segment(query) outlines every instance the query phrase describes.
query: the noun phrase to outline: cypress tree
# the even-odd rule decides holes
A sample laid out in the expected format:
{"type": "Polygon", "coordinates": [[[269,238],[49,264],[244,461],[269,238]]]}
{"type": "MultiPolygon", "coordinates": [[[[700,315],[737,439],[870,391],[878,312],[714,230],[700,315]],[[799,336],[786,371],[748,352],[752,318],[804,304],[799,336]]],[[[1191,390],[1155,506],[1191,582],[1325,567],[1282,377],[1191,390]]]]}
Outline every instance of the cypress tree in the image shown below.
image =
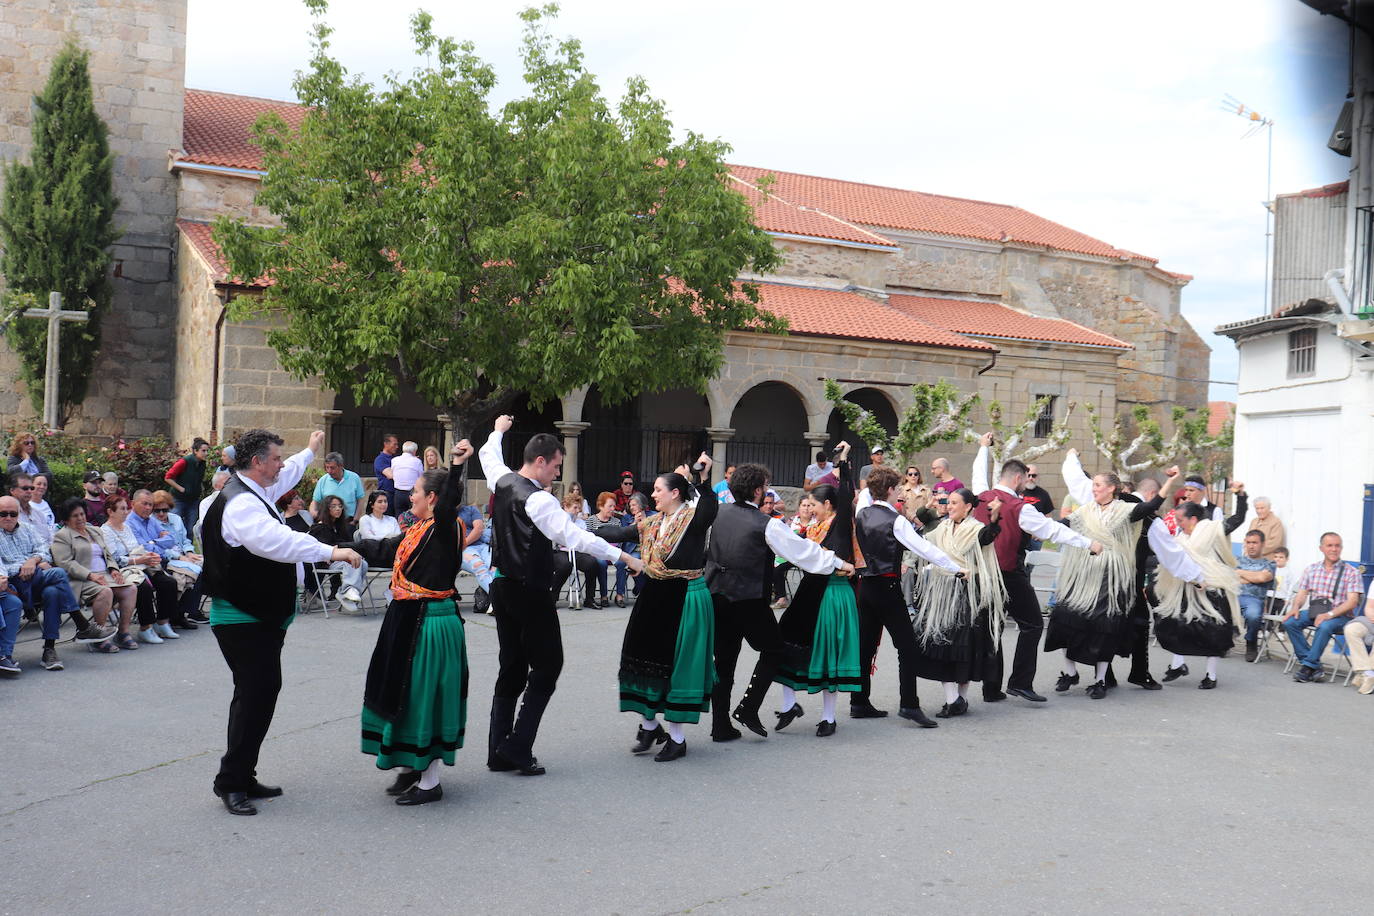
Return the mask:
{"type": "MultiPolygon", "coordinates": [[[[120,235],[112,220],[118,202],[113,193],[113,157],[109,148],[106,123],[95,112],[87,53],[70,40],[55,57],[43,94],[36,96],[29,166],[16,160],[5,166],[4,198],[0,206],[0,271],[11,291],[33,294],[44,307],[50,290],[63,293],[63,308],[89,311],[88,322],[64,323],[61,330],[60,396],[59,416],[63,421],[84,398],[99,348],[101,319],[110,307],[112,290],[109,278],[110,246],[120,235]]],[[[36,411],[42,408],[47,322],[15,316],[8,322],[7,340],[21,358],[22,374],[36,411]]]]}

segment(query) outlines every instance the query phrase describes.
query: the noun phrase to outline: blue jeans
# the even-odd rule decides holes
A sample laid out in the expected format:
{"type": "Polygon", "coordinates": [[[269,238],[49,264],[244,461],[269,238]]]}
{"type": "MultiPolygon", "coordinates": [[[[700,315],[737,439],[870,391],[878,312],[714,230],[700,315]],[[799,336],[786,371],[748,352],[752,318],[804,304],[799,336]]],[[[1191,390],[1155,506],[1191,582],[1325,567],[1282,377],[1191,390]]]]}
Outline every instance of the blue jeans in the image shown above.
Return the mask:
{"type": "Polygon", "coordinates": [[[491,564],[491,557],[490,544],[475,543],[463,549],[462,553],[461,568],[470,573],[477,579],[478,586],[489,593],[494,576],[491,564]]]}
{"type": "Polygon", "coordinates": [[[182,520],[188,533],[194,532],[196,523],[199,517],[199,499],[189,499],[179,496],[174,496],[174,511],[182,520]]]}
{"type": "Polygon", "coordinates": [[[22,619],[23,603],[17,596],[8,592],[0,593],[0,610],[3,614],[3,628],[0,628],[0,657],[7,657],[12,656],[22,619]]]}
{"type": "Polygon", "coordinates": [[[1314,625],[1310,610],[1304,610],[1297,616],[1284,621],[1283,626],[1290,639],[1295,656],[1304,666],[1314,669],[1320,669],[1322,653],[1333,636],[1340,635],[1351,618],[1347,616],[1330,618],[1317,627],[1314,639],[1310,647],[1303,632],[1305,628],[1314,625]]]}
{"type": "Polygon", "coordinates": [[[18,594],[25,607],[35,607],[34,594],[40,595],[43,607],[43,618],[42,633],[44,639],[57,639],[63,615],[76,611],[79,605],[71,589],[67,574],[64,570],[54,567],[46,569],[36,569],[33,576],[26,581],[17,575],[10,579],[11,585],[18,594]]]}
{"type": "Polygon", "coordinates": [[[1250,642],[1257,641],[1259,631],[1263,621],[1263,608],[1265,599],[1260,596],[1241,594],[1238,598],[1238,602],[1245,625],[1245,641],[1250,642]]]}

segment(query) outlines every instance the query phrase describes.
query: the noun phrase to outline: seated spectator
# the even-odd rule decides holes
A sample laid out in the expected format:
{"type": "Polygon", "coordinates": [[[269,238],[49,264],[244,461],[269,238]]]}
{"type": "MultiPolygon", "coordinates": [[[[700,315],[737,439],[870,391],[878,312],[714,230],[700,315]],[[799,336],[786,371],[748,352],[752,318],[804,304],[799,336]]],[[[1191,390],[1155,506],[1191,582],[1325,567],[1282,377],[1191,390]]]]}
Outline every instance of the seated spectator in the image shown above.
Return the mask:
{"type": "Polygon", "coordinates": [[[577,497],[582,500],[581,505],[581,517],[585,519],[592,514],[590,506],[585,498],[581,484],[575,481],[568,485],[568,495],[577,497]]]}
{"type": "Polygon", "coordinates": [[[33,477],[33,484],[34,488],[30,495],[29,506],[35,520],[39,520],[51,534],[56,534],[57,524],[53,507],[45,500],[48,492],[48,478],[41,474],[33,477]]]}
{"type": "Polygon", "coordinates": [[[10,589],[14,591],[26,609],[35,609],[41,599],[43,618],[42,628],[43,644],[41,663],[46,670],[60,671],[64,667],[56,652],[55,647],[63,616],[70,614],[77,628],[78,637],[84,641],[102,641],[115,633],[113,628],[92,626],[81,613],[66,572],[53,566],[50,548],[28,526],[19,524],[20,509],[17,500],[9,496],[0,497],[0,561],[10,589]]]}
{"type": "Polygon", "coordinates": [[[804,471],[803,488],[808,493],[821,483],[822,478],[832,473],[832,467],[829,460],[831,455],[824,451],[816,451],[815,456],[815,462],[809,465],[804,471]]]}
{"type": "Polygon", "coordinates": [[[315,486],[309,511],[315,519],[324,519],[324,502],[327,496],[337,496],[344,504],[345,516],[356,523],[363,513],[366,494],[359,474],[344,468],[342,455],[337,452],[330,452],[325,456],[324,463],[325,474],[320,477],[315,486]]]}
{"type": "Polygon", "coordinates": [[[105,496],[117,495],[129,500],[129,493],[120,487],[118,473],[111,471],[107,471],[102,474],[101,479],[101,489],[105,496]]]}
{"type": "MultiPolygon", "coordinates": [[[[592,609],[599,609],[603,606],[595,599],[595,584],[602,567],[598,558],[589,554],[571,551],[561,545],[553,545],[553,575],[552,590],[555,601],[575,567],[582,574],[583,588],[583,606],[592,609]]],[[[587,522],[580,518],[581,500],[570,496],[564,496],[563,507],[575,524],[583,528],[587,528],[587,522]]]]}
{"type": "Polygon", "coordinates": [[[74,498],[63,503],[60,510],[63,526],[57,533],[51,547],[54,565],[66,573],[73,591],[83,603],[91,608],[96,626],[114,631],[102,641],[91,641],[88,648],[92,652],[113,653],[122,648],[137,649],[137,644],[129,632],[137,606],[137,586],[126,581],[118,569],[111,566],[112,559],[104,535],[98,528],[87,523],[84,499],[74,498]],[[107,627],[110,612],[117,606],[115,627],[107,627]]]}
{"type": "Polygon", "coordinates": [[[458,516],[466,531],[462,553],[461,568],[473,575],[477,582],[477,588],[474,595],[474,608],[479,613],[493,614],[490,602],[490,589],[495,575],[491,565],[491,529],[480,508],[471,504],[460,506],[458,516]]]}
{"type": "Polygon", "coordinates": [[[210,506],[228,481],[231,475],[231,471],[226,469],[217,469],[212,477],[210,492],[199,501],[196,523],[191,527],[196,542],[200,542],[201,526],[210,506]]]}
{"type": "Polygon", "coordinates": [[[232,443],[224,446],[221,452],[221,463],[216,467],[216,471],[232,472],[234,470],[236,458],[236,448],[232,443]]]}
{"type": "Polygon", "coordinates": [[[92,470],[85,473],[83,480],[84,493],[82,498],[85,503],[87,523],[93,525],[103,524],[105,520],[105,495],[101,486],[102,477],[100,472],[92,470]]]}
{"type": "Polygon", "coordinates": [[[32,477],[41,475],[47,478],[49,489],[54,483],[51,471],[44,459],[37,454],[36,445],[36,437],[31,433],[19,433],[13,438],[7,462],[6,473],[12,473],[17,470],[25,472],[32,477]]]}
{"type": "Polygon", "coordinates": [[[203,558],[195,549],[183,520],[175,511],[176,502],[172,494],[164,489],[152,493],[153,518],[170,530],[173,556],[168,559],[182,559],[194,565],[203,566],[203,558]]]}
{"type": "Polygon", "coordinates": [[[14,472],[10,477],[8,492],[20,505],[20,523],[32,529],[35,535],[46,544],[50,546],[55,530],[47,525],[46,520],[40,513],[35,512],[29,502],[34,489],[33,478],[25,472],[14,472]]]}
{"type": "MultiPolygon", "coordinates": [[[[615,494],[603,491],[598,496],[596,513],[586,516],[583,527],[595,535],[603,528],[617,529],[623,526],[625,520],[615,512],[616,498],[615,494]]],[[[597,559],[598,569],[597,580],[600,588],[603,604],[610,604],[608,584],[609,561],[597,559]]],[[[625,607],[625,600],[623,571],[625,567],[623,561],[617,561],[617,588],[615,599],[617,606],[625,607]]]]}
{"type": "Polygon", "coordinates": [[[937,494],[944,494],[947,498],[948,494],[964,488],[964,483],[952,475],[948,460],[944,458],[937,458],[932,460],[931,471],[934,482],[931,486],[932,491],[937,494]]]}
{"type": "MultiPolygon", "coordinates": [[[[307,533],[327,546],[348,547],[354,540],[355,528],[346,512],[346,507],[342,497],[335,495],[324,496],[322,515],[307,533]]],[[[361,591],[365,586],[367,563],[363,562],[356,568],[343,560],[317,564],[317,568],[326,569],[332,574],[339,575],[342,586],[337,595],[341,607],[348,613],[357,613],[362,596],[361,591]]]]}
{"type": "Polygon", "coordinates": [[[627,470],[620,474],[620,484],[615,494],[617,513],[623,513],[629,510],[629,500],[635,495],[635,480],[632,472],[627,470]]]}
{"type": "Polygon", "coordinates": [[[723,479],[712,487],[713,491],[717,496],[720,503],[725,504],[733,503],[735,501],[733,495],[729,489],[730,480],[736,467],[734,464],[727,464],[723,473],[723,479]]]}
{"type": "MultiPolygon", "coordinates": [[[[366,510],[359,523],[359,533],[362,539],[380,540],[401,533],[396,517],[387,514],[388,508],[388,496],[384,491],[375,490],[368,495],[366,503],[366,510]]],[[[401,494],[399,489],[397,495],[399,500],[401,494]]]]}
{"type": "Polygon", "coordinates": [[[1263,556],[1267,559],[1272,559],[1274,552],[1285,546],[1285,530],[1282,521],[1273,513],[1271,500],[1267,497],[1257,497],[1253,502],[1256,516],[1251,526],[1251,530],[1257,530],[1264,534],[1264,551],[1263,556]]]}
{"type": "Polygon", "coordinates": [[[175,581],[161,573],[162,557],[142,544],[128,522],[132,515],[128,498],[115,494],[106,499],[106,521],[101,527],[113,566],[120,569],[126,578],[137,578],[131,571],[142,573],[143,581],[139,584],[138,613],[140,626],[137,641],[146,644],[161,644],[167,639],[180,638],[170,625],[171,615],[176,611],[179,595],[175,581]]]}
{"type": "Polygon", "coordinates": [[[1308,567],[1297,584],[1297,590],[1283,623],[1299,666],[1293,678],[1299,682],[1315,682],[1324,679],[1321,658],[1327,644],[1333,636],[1340,634],[1347,623],[1362,591],[1362,584],[1355,568],[1341,559],[1343,541],[1339,534],[1327,532],[1320,538],[1320,549],[1325,559],[1308,567]],[[1316,627],[1316,633],[1310,646],[1303,632],[1308,627],[1316,627]]]}
{"type": "Polygon", "coordinates": [[[401,447],[401,452],[392,458],[390,466],[394,488],[394,507],[389,507],[393,515],[409,509],[411,492],[423,469],[422,461],[418,456],[418,444],[412,441],[405,441],[401,447]]]}
{"type": "MultiPolygon", "coordinates": [[[[625,525],[635,525],[643,518],[658,514],[649,496],[637,492],[630,502],[630,511],[623,520],[625,525]]],[[[627,585],[628,569],[624,564],[617,564],[616,589],[618,593],[625,593],[627,585]]],[[[630,597],[638,597],[643,583],[644,572],[634,577],[633,585],[629,593],[630,597]]],[[[622,544],[622,548],[633,557],[640,558],[640,544],[636,542],[629,545],[622,544]]]]}
{"type": "Polygon", "coordinates": [[[1272,590],[1274,595],[1269,599],[1269,608],[1265,613],[1274,614],[1279,614],[1287,603],[1291,601],[1296,583],[1297,578],[1288,568],[1290,555],[1287,547],[1281,547],[1273,553],[1272,559],[1275,564],[1275,577],[1272,590]]]}
{"type": "Polygon", "coordinates": [[[1371,595],[1364,607],[1362,615],[1355,617],[1346,624],[1343,631],[1352,668],[1356,673],[1351,682],[1361,695],[1368,695],[1374,692],[1374,658],[1371,658],[1370,647],[1374,642],[1374,595],[1371,595]]]}
{"type": "Polygon", "coordinates": [[[1243,554],[1237,562],[1237,574],[1241,583],[1238,601],[1245,627],[1245,660],[1252,663],[1256,660],[1258,648],[1258,634],[1263,622],[1267,592],[1271,589],[1274,581],[1275,564],[1263,556],[1264,532],[1251,529],[1245,536],[1243,554]]]}
{"type": "Polygon", "coordinates": [[[164,553],[164,570],[176,580],[181,590],[180,606],[183,617],[196,624],[208,623],[208,617],[200,609],[203,593],[200,576],[204,566],[204,557],[197,552],[181,517],[175,510],[177,503],[169,491],[157,491],[153,496],[153,519],[169,527],[173,547],[164,553]]]}
{"type": "Polygon", "coordinates": [[[195,586],[199,576],[200,564],[187,562],[176,572],[172,564],[182,562],[182,552],[174,541],[173,528],[166,515],[155,517],[153,494],[145,488],[136,489],[130,502],[132,511],[126,519],[126,526],[132,531],[144,548],[158,556],[161,561],[160,565],[145,571],[158,595],[159,602],[173,601],[173,605],[168,615],[173,630],[193,630],[198,628],[198,623],[190,619],[190,613],[199,606],[200,590],[195,586]]]}
{"type": "Polygon", "coordinates": [[[295,531],[302,533],[308,533],[315,521],[306,509],[304,501],[297,490],[293,489],[283,494],[278,500],[276,505],[288,527],[295,531]]]}
{"type": "Polygon", "coordinates": [[[0,677],[7,678],[19,677],[23,669],[13,660],[13,654],[22,622],[23,614],[23,603],[9,587],[9,577],[0,571],[0,677]]]}

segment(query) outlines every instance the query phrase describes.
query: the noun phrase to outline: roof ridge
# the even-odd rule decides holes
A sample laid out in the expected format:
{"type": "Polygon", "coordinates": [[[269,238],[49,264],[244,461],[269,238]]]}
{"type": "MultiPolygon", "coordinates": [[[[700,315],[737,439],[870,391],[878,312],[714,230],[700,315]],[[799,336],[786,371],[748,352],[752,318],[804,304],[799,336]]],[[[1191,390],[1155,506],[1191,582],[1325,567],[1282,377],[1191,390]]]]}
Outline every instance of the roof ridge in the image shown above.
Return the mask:
{"type": "Polygon", "coordinates": [[[195,93],[207,95],[214,95],[228,98],[241,99],[251,101],[266,102],[274,104],[288,105],[293,107],[308,108],[302,102],[247,95],[239,93],[232,93],[215,90],[200,89],[188,87],[184,91],[188,93],[195,93]]]}

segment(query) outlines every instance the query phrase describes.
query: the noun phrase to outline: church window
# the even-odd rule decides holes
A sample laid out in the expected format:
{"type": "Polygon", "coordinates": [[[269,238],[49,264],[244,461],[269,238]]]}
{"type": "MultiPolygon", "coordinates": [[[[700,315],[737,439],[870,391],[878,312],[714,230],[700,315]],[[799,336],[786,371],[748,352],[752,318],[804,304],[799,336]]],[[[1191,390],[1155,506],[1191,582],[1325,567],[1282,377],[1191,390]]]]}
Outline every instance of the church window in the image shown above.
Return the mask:
{"type": "Polygon", "coordinates": [[[1055,406],[1057,399],[1056,395],[1038,394],[1033,397],[1036,402],[1043,402],[1040,412],[1037,416],[1033,433],[1035,438],[1047,438],[1052,434],[1055,421],[1055,406]]]}

